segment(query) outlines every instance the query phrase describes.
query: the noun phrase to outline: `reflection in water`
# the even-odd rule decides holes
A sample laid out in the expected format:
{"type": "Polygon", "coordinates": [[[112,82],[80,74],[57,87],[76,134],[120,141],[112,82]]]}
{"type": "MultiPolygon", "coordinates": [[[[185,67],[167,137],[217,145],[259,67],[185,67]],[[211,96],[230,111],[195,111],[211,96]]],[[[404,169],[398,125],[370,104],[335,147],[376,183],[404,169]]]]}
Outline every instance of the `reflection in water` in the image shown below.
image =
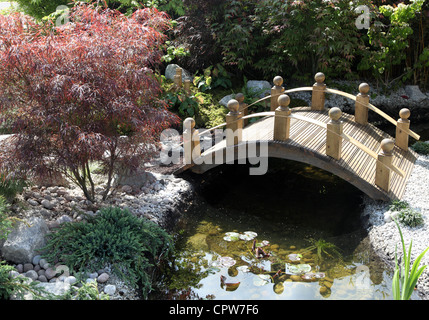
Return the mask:
{"type": "Polygon", "coordinates": [[[154,296],[155,299],[328,299],[390,299],[391,274],[372,252],[365,239],[365,233],[361,226],[361,214],[362,193],[354,187],[330,174],[310,166],[290,161],[270,159],[270,171],[262,176],[249,176],[247,166],[227,165],[216,168],[202,176],[190,176],[198,180],[198,198],[178,225],[178,249],[174,267],[170,272],[161,296],[154,296]]]}

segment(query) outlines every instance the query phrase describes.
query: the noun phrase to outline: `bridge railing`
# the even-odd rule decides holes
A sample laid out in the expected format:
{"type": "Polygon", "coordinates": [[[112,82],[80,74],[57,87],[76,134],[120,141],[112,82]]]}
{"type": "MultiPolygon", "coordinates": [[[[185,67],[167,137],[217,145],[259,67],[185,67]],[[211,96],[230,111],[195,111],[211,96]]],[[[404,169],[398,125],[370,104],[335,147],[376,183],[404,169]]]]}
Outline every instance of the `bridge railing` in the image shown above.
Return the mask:
{"type": "Polygon", "coordinates": [[[364,83],[359,86],[360,93],[356,96],[337,90],[327,88],[324,83],[325,77],[322,73],[317,73],[315,77],[316,83],[311,87],[304,87],[286,90],[282,87],[283,81],[282,77],[278,76],[274,78],[274,85],[271,91],[271,95],[258,100],[249,105],[244,103],[244,96],[240,93],[236,95],[236,99],[229,100],[227,107],[230,111],[226,116],[226,122],[200,133],[194,128],[195,122],[191,117],[185,120],[184,125],[185,163],[190,164],[202,154],[199,144],[199,136],[218,128],[226,126],[226,146],[230,147],[239,144],[242,140],[242,130],[249,118],[268,116],[274,116],[273,139],[279,141],[289,140],[291,119],[307,122],[319,126],[326,130],[326,155],[337,160],[341,160],[342,140],[348,141],[353,144],[376,160],[376,171],[375,184],[387,192],[389,191],[392,171],[404,178],[405,173],[393,164],[393,152],[395,144],[401,149],[408,150],[409,134],[418,140],[420,136],[409,129],[410,125],[409,117],[411,112],[407,109],[400,110],[400,118],[396,121],[374,106],[369,103],[369,85],[364,83]],[[396,126],[396,140],[385,139],[380,142],[380,152],[377,153],[343,132],[343,124],[341,120],[342,112],[339,108],[330,108],[329,113],[330,121],[326,123],[313,119],[293,114],[289,107],[290,99],[286,93],[298,92],[301,91],[312,91],[311,109],[321,111],[325,109],[325,93],[332,93],[342,95],[355,101],[355,121],[361,125],[368,125],[368,110],[372,110],[396,126]],[[252,114],[248,114],[248,108],[253,105],[270,98],[270,107],[271,111],[252,114]]]}

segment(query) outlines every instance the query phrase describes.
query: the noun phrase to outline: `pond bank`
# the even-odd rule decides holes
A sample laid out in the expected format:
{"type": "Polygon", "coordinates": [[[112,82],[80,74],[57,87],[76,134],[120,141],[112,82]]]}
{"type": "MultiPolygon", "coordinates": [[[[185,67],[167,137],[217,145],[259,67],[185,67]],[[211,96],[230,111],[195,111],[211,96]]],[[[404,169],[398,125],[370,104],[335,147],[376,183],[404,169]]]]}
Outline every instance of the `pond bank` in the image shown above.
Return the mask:
{"type": "MultiPolygon", "coordinates": [[[[407,250],[411,240],[412,243],[411,259],[413,263],[417,256],[429,246],[429,157],[420,155],[416,162],[415,166],[409,180],[402,200],[407,201],[411,207],[421,212],[425,221],[422,226],[414,228],[403,226],[401,228],[407,250]]],[[[366,227],[369,232],[368,237],[371,244],[379,256],[388,264],[394,267],[395,259],[395,247],[398,246],[398,257],[402,256],[402,247],[399,232],[394,222],[385,218],[386,214],[389,210],[389,204],[373,201],[366,197],[363,213],[363,217],[368,221],[366,227]]],[[[417,289],[422,299],[429,300],[429,270],[426,268],[419,280],[417,284],[417,289]]],[[[429,265],[429,254],[426,254],[421,261],[421,265],[429,265]]]]}

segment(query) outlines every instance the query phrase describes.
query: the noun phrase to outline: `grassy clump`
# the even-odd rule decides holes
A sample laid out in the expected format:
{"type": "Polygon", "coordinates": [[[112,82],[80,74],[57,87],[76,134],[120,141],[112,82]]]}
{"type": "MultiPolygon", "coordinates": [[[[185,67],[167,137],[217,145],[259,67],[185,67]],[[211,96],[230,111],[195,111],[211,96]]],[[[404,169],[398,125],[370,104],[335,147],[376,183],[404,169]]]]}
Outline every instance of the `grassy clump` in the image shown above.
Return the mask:
{"type": "Polygon", "coordinates": [[[422,213],[410,207],[407,201],[399,200],[394,200],[388,208],[392,211],[398,211],[399,213],[397,218],[400,223],[406,226],[411,227],[416,227],[420,226],[424,224],[424,221],[422,213]]]}
{"type": "Polygon", "coordinates": [[[132,286],[141,286],[144,297],[151,288],[151,278],[149,274],[150,268],[160,261],[162,257],[171,253],[173,245],[171,236],[156,224],[146,219],[136,217],[127,210],[112,208],[103,208],[97,216],[88,218],[87,222],[66,223],[55,233],[49,235],[47,244],[43,250],[45,258],[51,262],[60,261],[73,270],[80,272],[85,272],[98,269],[109,265],[113,268],[112,272],[132,286]]]}
{"type": "Polygon", "coordinates": [[[429,143],[420,141],[416,142],[412,145],[411,146],[412,149],[419,154],[424,155],[429,155],[429,143]]]}

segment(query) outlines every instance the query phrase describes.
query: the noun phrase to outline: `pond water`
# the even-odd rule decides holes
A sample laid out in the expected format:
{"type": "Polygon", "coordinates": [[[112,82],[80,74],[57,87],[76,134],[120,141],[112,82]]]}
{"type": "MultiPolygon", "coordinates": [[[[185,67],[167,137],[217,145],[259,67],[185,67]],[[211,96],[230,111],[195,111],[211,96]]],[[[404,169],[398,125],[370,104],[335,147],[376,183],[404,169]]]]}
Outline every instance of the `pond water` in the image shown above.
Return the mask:
{"type": "Polygon", "coordinates": [[[198,187],[196,199],[176,228],[177,251],[174,264],[163,281],[163,286],[153,293],[152,299],[220,299],[224,300],[237,299],[244,300],[255,299],[285,300],[300,299],[310,300],[323,299],[391,299],[391,283],[392,271],[383,264],[371,250],[367,241],[361,218],[363,194],[350,184],[322,170],[300,163],[277,159],[270,159],[268,173],[261,176],[250,176],[247,165],[226,165],[220,166],[202,175],[187,175],[198,187]]]}

